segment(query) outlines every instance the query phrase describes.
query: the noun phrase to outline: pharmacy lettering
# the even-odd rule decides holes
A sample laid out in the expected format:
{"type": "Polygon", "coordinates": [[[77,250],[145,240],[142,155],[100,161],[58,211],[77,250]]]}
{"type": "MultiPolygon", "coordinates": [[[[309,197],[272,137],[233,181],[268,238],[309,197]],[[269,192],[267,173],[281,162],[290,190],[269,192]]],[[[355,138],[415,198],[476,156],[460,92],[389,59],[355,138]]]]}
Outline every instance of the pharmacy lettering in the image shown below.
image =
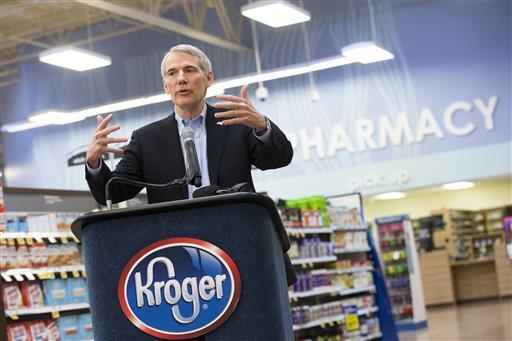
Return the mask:
{"type": "Polygon", "coordinates": [[[235,263],[225,252],[214,245],[202,240],[190,238],[171,238],[151,244],[132,257],[123,270],[118,285],[118,298],[122,309],[127,318],[137,327],[146,333],[162,339],[175,340],[194,338],[214,330],[227,320],[237,305],[241,290],[240,274],[235,263]]]}

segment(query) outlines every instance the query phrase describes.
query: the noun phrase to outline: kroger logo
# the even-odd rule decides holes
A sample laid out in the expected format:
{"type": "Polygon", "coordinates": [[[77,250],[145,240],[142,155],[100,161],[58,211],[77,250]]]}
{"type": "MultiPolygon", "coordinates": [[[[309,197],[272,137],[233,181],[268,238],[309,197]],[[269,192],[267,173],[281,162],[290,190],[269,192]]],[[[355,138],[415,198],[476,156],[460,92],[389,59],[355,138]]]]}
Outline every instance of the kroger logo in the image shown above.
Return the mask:
{"type": "Polygon", "coordinates": [[[118,287],[118,298],[124,313],[133,324],[145,332],[155,337],[172,340],[193,338],[212,331],[228,319],[238,303],[241,289],[240,275],[235,263],[225,252],[212,244],[198,239],[188,238],[171,238],[151,244],[132,257],[122,272],[118,287]]]}

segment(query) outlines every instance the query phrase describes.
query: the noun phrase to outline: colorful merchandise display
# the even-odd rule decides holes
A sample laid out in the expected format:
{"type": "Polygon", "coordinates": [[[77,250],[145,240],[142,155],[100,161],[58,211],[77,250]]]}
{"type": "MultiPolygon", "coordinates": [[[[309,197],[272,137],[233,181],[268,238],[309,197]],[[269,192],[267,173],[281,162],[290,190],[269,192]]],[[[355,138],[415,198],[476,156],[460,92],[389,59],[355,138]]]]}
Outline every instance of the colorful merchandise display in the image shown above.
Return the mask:
{"type": "Polygon", "coordinates": [[[0,271],[3,281],[1,288],[3,303],[2,308],[6,316],[8,340],[80,340],[93,339],[90,314],[82,314],[89,309],[84,267],[81,260],[80,246],[70,233],[70,222],[77,217],[78,213],[52,213],[46,214],[24,213],[8,213],[5,220],[5,227],[0,229],[0,271]],[[56,319],[62,311],[66,315],[56,319]],[[81,314],[75,316],[70,314],[81,314]]]}
{"type": "MultiPolygon", "coordinates": [[[[315,197],[293,200],[279,201],[278,206],[283,222],[289,233],[291,241],[291,247],[288,253],[296,269],[298,280],[290,289],[289,294],[292,306],[293,326],[297,340],[365,340],[380,339],[382,335],[377,314],[379,310],[375,297],[375,286],[373,276],[373,261],[369,257],[368,229],[362,218],[361,210],[356,207],[332,207],[324,197],[315,197]]],[[[358,204],[360,198],[356,195],[358,204]]]]}
{"type": "Polygon", "coordinates": [[[394,318],[399,329],[405,330],[415,328],[426,327],[426,316],[422,285],[418,259],[412,226],[408,216],[393,216],[375,219],[376,229],[380,254],[386,278],[386,282],[393,312],[394,318]]]}

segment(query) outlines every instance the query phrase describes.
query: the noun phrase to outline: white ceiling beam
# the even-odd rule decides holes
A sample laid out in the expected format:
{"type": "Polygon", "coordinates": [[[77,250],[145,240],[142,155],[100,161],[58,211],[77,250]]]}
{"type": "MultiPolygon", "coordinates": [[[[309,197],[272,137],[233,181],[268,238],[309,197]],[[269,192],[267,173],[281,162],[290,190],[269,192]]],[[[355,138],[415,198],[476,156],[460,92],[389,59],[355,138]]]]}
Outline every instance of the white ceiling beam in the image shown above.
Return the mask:
{"type": "Polygon", "coordinates": [[[199,40],[222,47],[241,52],[249,51],[249,48],[243,45],[203,32],[197,30],[190,27],[174,21],[131,8],[100,0],[91,1],[87,0],[72,0],[78,3],[93,7],[112,13],[133,19],[154,26],[174,32],[199,40]]]}

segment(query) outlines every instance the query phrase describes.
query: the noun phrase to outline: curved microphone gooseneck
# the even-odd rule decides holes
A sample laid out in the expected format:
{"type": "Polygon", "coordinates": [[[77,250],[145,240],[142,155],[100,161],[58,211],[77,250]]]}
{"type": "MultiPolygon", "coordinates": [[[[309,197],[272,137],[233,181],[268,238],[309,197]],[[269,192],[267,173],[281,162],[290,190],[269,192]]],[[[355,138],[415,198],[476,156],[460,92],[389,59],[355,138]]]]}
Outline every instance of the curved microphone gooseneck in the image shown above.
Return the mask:
{"type": "Polygon", "coordinates": [[[148,183],[130,179],[118,177],[113,177],[106,182],[105,191],[105,197],[107,206],[110,211],[112,208],[112,202],[110,188],[112,183],[116,182],[121,183],[143,187],[148,187],[158,189],[164,189],[170,187],[185,185],[189,182],[186,174],[183,178],[177,179],[167,183],[160,184],[148,183]]]}

